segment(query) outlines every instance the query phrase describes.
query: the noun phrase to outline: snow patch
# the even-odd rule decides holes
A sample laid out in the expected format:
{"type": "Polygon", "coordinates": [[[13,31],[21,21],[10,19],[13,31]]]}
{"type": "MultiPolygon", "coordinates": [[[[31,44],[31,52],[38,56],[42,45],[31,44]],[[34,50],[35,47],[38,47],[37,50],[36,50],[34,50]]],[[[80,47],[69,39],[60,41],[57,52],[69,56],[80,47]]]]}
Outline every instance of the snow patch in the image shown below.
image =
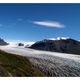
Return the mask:
{"type": "Polygon", "coordinates": [[[55,38],[49,38],[46,40],[66,40],[71,38],[69,37],[59,37],[55,38]]]}

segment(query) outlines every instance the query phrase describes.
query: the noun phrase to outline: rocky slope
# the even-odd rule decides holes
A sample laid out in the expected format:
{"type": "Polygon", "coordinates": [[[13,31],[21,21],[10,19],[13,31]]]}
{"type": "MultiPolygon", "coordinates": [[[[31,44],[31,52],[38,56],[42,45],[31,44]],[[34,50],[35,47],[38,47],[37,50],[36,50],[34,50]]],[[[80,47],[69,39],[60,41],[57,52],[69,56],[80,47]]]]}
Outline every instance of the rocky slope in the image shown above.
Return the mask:
{"type": "Polygon", "coordinates": [[[41,41],[39,41],[35,43],[30,47],[29,48],[40,50],[48,51],[59,52],[65,53],[76,54],[80,55],[80,42],[76,40],[69,38],[60,38],[56,39],[45,39],[41,41]]]}

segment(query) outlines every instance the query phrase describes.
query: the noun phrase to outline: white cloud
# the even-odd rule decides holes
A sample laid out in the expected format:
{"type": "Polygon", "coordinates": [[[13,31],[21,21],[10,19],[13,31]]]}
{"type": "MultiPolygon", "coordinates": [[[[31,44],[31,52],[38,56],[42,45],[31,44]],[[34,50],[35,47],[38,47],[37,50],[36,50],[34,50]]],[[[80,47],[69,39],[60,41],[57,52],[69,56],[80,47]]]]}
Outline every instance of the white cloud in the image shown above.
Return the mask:
{"type": "Polygon", "coordinates": [[[51,21],[33,21],[33,24],[39,25],[47,27],[51,27],[60,28],[64,28],[65,26],[65,25],[59,22],[51,21]]]}

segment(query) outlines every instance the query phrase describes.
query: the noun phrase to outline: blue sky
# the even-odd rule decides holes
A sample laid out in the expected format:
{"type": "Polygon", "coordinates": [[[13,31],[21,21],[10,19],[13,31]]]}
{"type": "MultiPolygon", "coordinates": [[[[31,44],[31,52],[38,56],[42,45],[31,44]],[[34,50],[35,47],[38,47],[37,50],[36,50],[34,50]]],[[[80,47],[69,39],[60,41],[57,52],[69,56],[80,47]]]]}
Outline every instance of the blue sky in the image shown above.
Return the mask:
{"type": "Polygon", "coordinates": [[[80,4],[0,4],[0,37],[5,39],[12,40],[17,40],[34,41],[41,40],[47,38],[64,37],[71,37],[75,39],[79,39],[80,41],[80,4]]]}

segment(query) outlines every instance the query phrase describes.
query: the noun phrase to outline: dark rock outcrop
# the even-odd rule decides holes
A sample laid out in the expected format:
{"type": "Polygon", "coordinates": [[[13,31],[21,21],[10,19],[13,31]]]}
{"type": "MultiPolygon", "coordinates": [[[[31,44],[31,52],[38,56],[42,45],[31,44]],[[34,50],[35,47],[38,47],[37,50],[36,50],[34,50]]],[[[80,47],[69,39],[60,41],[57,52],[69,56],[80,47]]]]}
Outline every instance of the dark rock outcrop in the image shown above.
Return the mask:
{"type": "Polygon", "coordinates": [[[24,46],[24,44],[22,43],[18,43],[18,46],[24,46]]]}
{"type": "Polygon", "coordinates": [[[50,40],[46,39],[41,41],[39,41],[35,43],[30,47],[29,48],[40,50],[48,51],[59,52],[66,53],[75,54],[79,54],[80,56],[80,42],[76,40],[69,38],[67,39],[54,40],[50,40]]]}

